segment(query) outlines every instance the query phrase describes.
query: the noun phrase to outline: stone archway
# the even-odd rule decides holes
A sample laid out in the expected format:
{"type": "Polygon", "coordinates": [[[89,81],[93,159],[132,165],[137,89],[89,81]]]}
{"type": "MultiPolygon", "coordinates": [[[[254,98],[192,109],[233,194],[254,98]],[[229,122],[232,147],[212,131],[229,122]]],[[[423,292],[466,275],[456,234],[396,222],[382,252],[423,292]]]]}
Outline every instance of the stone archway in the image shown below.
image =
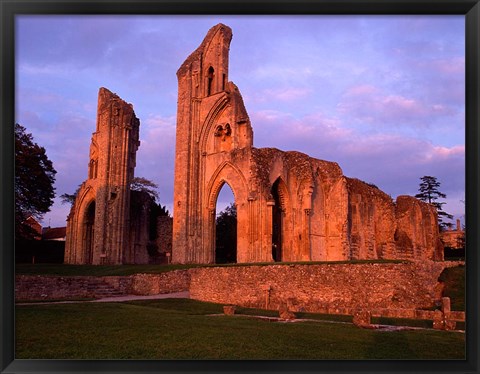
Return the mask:
{"type": "Polygon", "coordinates": [[[205,250],[207,250],[210,263],[214,262],[215,258],[216,242],[215,227],[216,229],[216,217],[215,215],[218,196],[223,186],[228,185],[233,193],[237,215],[237,237],[236,262],[246,262],[244,259],[248,251],[248,240],[247,236],[248,228],[248,211],[246,203],[247,199],[247,187],[246,180],[241,171],[229,162],[226,162],[221,164],[212,177],[206,188],[208,217],[206,217],[206,229],[203,234],[204,239],[203,241],[205,250]]]}
{"type": "Polygon", "coordinates": [[[92,264],[93,260],[94,247],[95,241],[95,214],[96,204],[94,200],[89,203],[85,212],[84,223],[83,222],[84,228],[84,241],[83,250],[84,254],[85,264],[92,264]]]}
{"type": "MultiPolygon", "coordinates": [[[[215,252],[214,261],[216,264],[235,263],[237,262],[237,222],[236,207],[232,190],[228,183],[224,183],[220,190],[216,200],[215,231],[214,235],[215,239],[215,252]],[[225,206],[225,209],[219,212],[220,208],[219,206],[221,197],[224,198],[229,195],[229,203],[233,198],[233,203],[225,206]]],[[[224,204],[227,201],[223,200],[224,204]]]]}
{"type": "Polygon", "coordinates": [[[274,262],[279,262],[287,260],[291,260],[291,233],[292,229],[290,220],[291,210],[288,189],[283,179],[279,177],[276,179],[271,188],[271,194],[274,204],[272,207],[272,258],[274,262]]]}
{"type": "Polygon", "coordinates": [[[279,190],[278,188],[279,180],[277,180],[272,187],[271,193],[275,204],[273,205],[272,210],[272,257],[273,261],[278,262],[282,262],[282,240],[283,212],[281,204],[279,190]]]}

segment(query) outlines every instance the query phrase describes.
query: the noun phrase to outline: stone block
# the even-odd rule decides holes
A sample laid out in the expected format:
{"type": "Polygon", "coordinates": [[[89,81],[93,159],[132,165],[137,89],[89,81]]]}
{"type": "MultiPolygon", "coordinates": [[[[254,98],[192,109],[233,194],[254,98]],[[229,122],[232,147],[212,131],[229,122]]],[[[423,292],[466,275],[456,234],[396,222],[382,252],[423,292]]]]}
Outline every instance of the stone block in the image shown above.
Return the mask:
{"type": "Polygon", "coordinates": [[[236,306],[230,305],[225,305],[227,306],[223,306],[223,310],[225,315],[234,315],[236,311],[236,306]]]}
{"type": "Polygon", "coordinates": [[[451,309],[451,302],[449,297],[444,297],[441,299],[442,305],[442,310],[444,314],[450,313],[451,309]]]}
{"type": "Polygon", "coordinates": [[[371,326],[371,312],[367,310],[363,309],[356,309],[353,315],[353,323],[358,326],[361,327],[367,327],[371,326]]]}

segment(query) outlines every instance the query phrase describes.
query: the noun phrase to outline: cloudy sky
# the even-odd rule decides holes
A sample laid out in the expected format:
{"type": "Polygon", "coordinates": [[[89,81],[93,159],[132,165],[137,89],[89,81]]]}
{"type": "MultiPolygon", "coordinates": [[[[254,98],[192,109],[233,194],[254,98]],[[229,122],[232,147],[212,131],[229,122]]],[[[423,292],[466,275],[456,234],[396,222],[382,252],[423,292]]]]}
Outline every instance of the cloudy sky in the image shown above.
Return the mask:
{"type": "MultiPolygon", "coordinates": [[[[90,139],[95,127],[97,96],[100,87],[105,87],[133,105],[141,123],[136,175],[145,177],[159,184],[160,202],[172,211],[175,132],[177,91],[176,71],[191,52],[197,48],[210,28],[221,22],[233,28],[229,77],[240,89],[253,126],[255,146],[301,151],[316,158],[338,162],[345,175],[373,183],[392,196],[417,193],[421,175],[437,176],[447,197],[444,209],[459,218],[464,215],[465,165],[465,141],[464,16],[64,16],[18,16],[16,26],[16,121],[28,129],[38,144],[44,146],[57,171],[56,194],[73,193],[78,185],[86,179],[90,139]]],[[[69,207],[61,204],[59,197],[43,221],[44,226],[64,226],[69,207]]],[[[219,199],[227,200],[224,193],[219,199]]]]}

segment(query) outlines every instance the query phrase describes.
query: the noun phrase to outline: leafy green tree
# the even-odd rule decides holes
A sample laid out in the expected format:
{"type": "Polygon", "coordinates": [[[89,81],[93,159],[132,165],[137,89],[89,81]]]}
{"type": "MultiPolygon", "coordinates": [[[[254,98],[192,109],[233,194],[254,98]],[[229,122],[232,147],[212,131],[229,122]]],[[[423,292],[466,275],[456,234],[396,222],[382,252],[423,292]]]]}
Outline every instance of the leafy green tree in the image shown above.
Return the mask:
{"type": "Polygon", "coordinates": [[[237,231],[237,213],[235,204],[232,203],[223,210],[216,219],[216,240],[215,263],[236,263],[237,231]]]}
{"type": "Polygon", "coordinates": [[[27,133],[26,128],[18,124],[15,124],[15,231],[16,239],[28,239],[33,238],[34,233],[30,226],[25,223],[26,219],[31,216],[37,220],[41,219],[45,213],[49,211],[55,196],[55,190],[54,185],[56,172],[51,161],[47,157],[45,149],[34,142],[33,137],[30,133],[27,133]]]}
{"type": "Polygon", "coordinates": [[[442,206],[446,203],[437,201],[438,199],[442,198],[446,198],[446,194],[440,192],[439,188],[441,184],[436,177],[430,176],[424,176],[420,178],[422,182],[420,183],[419,188],[419,193],[415,195],[415,197],[434,206],[437,209],[439,225],[442,230],[446,229],[450,224],[445,222],[446,219],[451,220],[454,216],[442,210],[442,206]]]}

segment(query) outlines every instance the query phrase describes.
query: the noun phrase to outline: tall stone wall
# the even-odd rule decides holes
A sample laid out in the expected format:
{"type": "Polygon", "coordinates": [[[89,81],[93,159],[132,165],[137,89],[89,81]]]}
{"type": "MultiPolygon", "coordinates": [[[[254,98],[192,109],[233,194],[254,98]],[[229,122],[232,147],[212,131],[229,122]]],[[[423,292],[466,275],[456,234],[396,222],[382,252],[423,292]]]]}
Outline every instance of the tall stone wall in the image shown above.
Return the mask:
{"type": "Polygon", "coordinates": [[[74,264],[112,264],[135,263],[135,257],[130,250],[129,226],[130,214],[130,185],[133,179],[136,160],[136,152],[140,144],[139,139],[139,131],[140,121],[136,116],[132,105],[124,101],[117,95],[102,87],[99,91],[98,101],[96,131],[92,135],[87,179],[81,185],[67,220],[67,233],[65,255],[65,263],[74,264]]]}
{"type": "Polygon", "coordinates": [[[397,258],[418,259],[427,259],[439,261],[443,260],[443,245],[440,240],[436,208],[410,196],[398,196],[396,202],[396,208],[395,212],[396,218],[396,223],[395,239],[397,246],[397,258]]]}
{"type": "Polygon", "coordinates": [[[125,249],[126,252],[125,259],[128,259],[127,263],[144,264],[148,264],[150,259],[148,248],[151,240],[150,235],[150,230],[151,220],[155,219],[152,215],[152,210],[155,203],[153,198],[147,193],[143,191],[131,191],[130,220],[129,245],[125,249]]]}
{"type": "Polygon", "coordinates": [[[395,206],[392,198],[379,189],[375,185],[370,185],[357,179],[346,178],[347,181],[349,210],[348,222],[350,241],[350,253],[351,259],[387,259],[396,258],[395,253],[394,233],[396,225],[395,214],[395,206]]]}
{"type": "Polygon", "coordinates": [[[218,194],[226,183],[233,192],[237,214],[237,245],[236,262],[329,261],[359,259],[439,259],[437,219],[428,205],[401,197],[396,203],[387,195],[375,187],[355,179],[345,177],[339,165],[334,162],[315,159],[298,151],[283,151],[273,148],[253,148],[253,129],[238,87],[228,81],[229,53],[232,31],[227,25],[219,24],[210,29],[201,44],[185,61],[178,70],[178,97],[174,197],[172,259],[174,263],[213,263],[215,259],[215,211],[218,194]]]}
{"type": "Polygon", "coordinates": [[[157,232],[156,245],[158,254],[157,263],[170,263],[172,260],[172,252],[173,230],[173,218],[168,216],[158,216],[157,219],[157,232]]]}

